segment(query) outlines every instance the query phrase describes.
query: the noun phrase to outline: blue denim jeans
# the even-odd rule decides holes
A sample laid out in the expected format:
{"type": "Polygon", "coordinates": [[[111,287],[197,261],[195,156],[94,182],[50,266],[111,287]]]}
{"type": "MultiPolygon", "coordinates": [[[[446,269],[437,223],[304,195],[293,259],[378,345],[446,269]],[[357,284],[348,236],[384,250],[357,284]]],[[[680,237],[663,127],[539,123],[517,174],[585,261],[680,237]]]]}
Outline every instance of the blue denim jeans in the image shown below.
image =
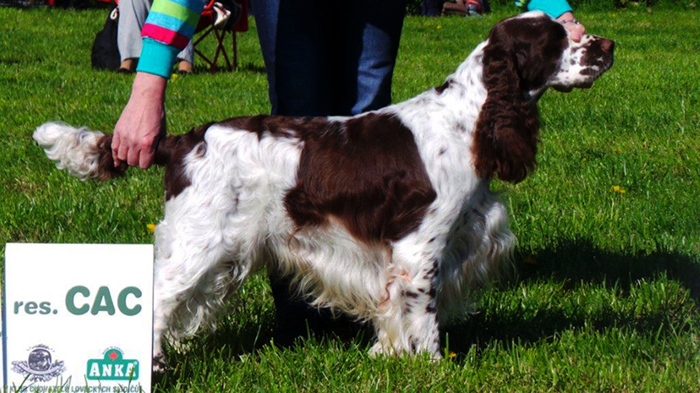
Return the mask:
{"type": "MultiPolygon", "coordinates": [[[[391,103],[391,83],[406,7],[406,0],[251,0],[252,11],[255,16],[269,83],[269,93],[272,115],[301,116],[353,115],[386,106],[391,103]]],[[[345,337],[357,329],[347,318],[332,319],[329,310],[316,310],[294,296],[288,278],[270,276],[276,310],[277,330],[275,334],[276,345],[289,346],[297,337],[305,336],[307,332],[322,333],[332,332],[345,337]]]]}
{"type": "Polygon", "coordinates": [[[426,16],[441,16],[444,0],[423,0],[422,4],[421,15],[426,16]]]}
{"type": "Polygon", "coordinates": [[[391,83],[406,7],[406,0],[353,0],[349,1],[321,0],[251,0],[267,72],[272,114],[300,116],[352,115],[379,108],[391,104],[391,83]]]}

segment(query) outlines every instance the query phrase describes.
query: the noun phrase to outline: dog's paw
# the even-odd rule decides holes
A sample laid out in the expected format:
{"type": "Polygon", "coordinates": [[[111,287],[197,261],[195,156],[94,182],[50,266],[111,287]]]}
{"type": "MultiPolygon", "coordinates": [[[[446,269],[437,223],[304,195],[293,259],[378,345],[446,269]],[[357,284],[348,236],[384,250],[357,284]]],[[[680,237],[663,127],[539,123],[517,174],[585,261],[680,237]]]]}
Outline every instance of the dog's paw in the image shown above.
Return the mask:
{"type": "Polygon", "coordinates": [[[387,351],[387,349],[383,346],[381,342],[377,341],[369,350],[369,355],[372,357],[380,357],[386,355],[392,355],[392,351],[387,351]]]}
{"type": "Polygon", "coordinates": [[[154,356],[152,360],[152,373],[155,374],[162,374],[169,369],[169,368],[165,355],[161,353],[154,356]]]}

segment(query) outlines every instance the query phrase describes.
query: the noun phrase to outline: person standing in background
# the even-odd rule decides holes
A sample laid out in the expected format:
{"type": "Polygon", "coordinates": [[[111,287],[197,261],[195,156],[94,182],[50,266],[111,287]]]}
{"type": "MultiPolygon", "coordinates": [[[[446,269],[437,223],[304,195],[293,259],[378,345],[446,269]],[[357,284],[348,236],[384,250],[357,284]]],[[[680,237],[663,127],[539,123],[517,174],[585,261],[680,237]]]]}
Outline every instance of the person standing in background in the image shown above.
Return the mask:
{"type": "MultiPolygon", "coordinates": [[[[275,0],[254,0],[253,6],[269,84],[269,94],[272,115],[297,116],[350,116],[391,105],[391,84],[407,4],[406,0],[313,1],[294,2],[275,0]]],[[[329,310],[317,310],[295,296],[289,280],[272,274],[270,278],[278,325],[275,337],[276,344],[284,346],[291,345],[296,338],[311,332],[343,331],[352,333],[355,329],[352,322],[344,318],[333,319],[329,310]]]]}
{"type": "MultiPolygon", "coordinates": [[[[344,2],[256,0],[252,2],[269,83],[269,96],[273,115],[308,116],[353,115],[387,106],[391,103],[391,83],[406,7],[406,0],[360,0],[344,2]]],[[[178,52],[186,46],[191,38],[203,6],[201,0],[155,0],[142,31],[143,47],[130,98],[115,127],[112,148],[116,166],[122,161],[145,168],[152,164],[157,138],[164,128],[167,79],[178,52]]],[[[292,296],[288,280],[273,275],[271,279],[278,326],[276,340],[279,345],[289,345],[298,337],[306,334],[307,330],[318,331],[332,330],[350,321],[334,321],[328,311],[319,311],[292,296]]]]}

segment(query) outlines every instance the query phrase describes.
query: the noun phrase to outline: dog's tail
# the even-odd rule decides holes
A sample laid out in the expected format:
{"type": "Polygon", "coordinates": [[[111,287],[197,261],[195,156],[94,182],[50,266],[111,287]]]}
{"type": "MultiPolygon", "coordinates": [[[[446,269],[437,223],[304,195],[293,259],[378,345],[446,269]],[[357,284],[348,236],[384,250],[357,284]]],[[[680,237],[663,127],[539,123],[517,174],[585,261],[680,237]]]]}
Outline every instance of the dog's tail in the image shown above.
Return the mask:
{"type": "Polygon", "coordinates": [[[45,151],[49,159],[56,161],[57,168],[66,170],[72,175],[82,180],[93,179],[105,180],[123,175],[128,167],[126,163],[122,163],[115,168],[111,148],[112,136],[98,131],[92,131],[86,128],[75,128],[62,122],[48,122],[38,127],[33,134],[33,138],[45,151]]]}

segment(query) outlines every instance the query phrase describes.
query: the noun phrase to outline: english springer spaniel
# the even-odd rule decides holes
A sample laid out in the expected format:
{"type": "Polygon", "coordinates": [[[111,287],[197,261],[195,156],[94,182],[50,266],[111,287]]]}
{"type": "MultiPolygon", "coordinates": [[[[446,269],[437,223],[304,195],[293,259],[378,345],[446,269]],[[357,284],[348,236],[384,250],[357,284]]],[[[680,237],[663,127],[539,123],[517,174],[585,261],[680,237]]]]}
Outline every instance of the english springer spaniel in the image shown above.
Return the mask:
{"type": "MultiPolygon", "coordinates": [[[[370,352],[390,354],[426,352],[439,359],[439,323],[466,308],[469,294],[492,281],[508,261],[516,239],[508,227],[506,207],[488,187],[494,177],[516,184],[535,168],[539,125],[536,103],[549,86],[566,92],[575,87],[588,87],[613,64],[614,41],[586,34],[579,43],[569,39],[563,25],[536,11],[507,19],[495,25],[489,36],[443,84],[402,103],[352,117],[300,118],[259,115],[206,124],[183,135],[166,137],[158,143],[156,163],[165,166],[165,216],[156,229],[154,356],[160,355],[163,336],[177,339],[195,334],[203,326],[213,326],[217,313],[249,275],[265,268],[291,275],[300,293],[318,307],[328,307],[374,324],[377,340],[370,352]]],[[[45,123],[34,132],[34,139],[45,149],[48,157],[77,177],[105,179],[121,175],[127,168],[113,166],[110,135],[71,127],[61,123],[45,123]]]]}

